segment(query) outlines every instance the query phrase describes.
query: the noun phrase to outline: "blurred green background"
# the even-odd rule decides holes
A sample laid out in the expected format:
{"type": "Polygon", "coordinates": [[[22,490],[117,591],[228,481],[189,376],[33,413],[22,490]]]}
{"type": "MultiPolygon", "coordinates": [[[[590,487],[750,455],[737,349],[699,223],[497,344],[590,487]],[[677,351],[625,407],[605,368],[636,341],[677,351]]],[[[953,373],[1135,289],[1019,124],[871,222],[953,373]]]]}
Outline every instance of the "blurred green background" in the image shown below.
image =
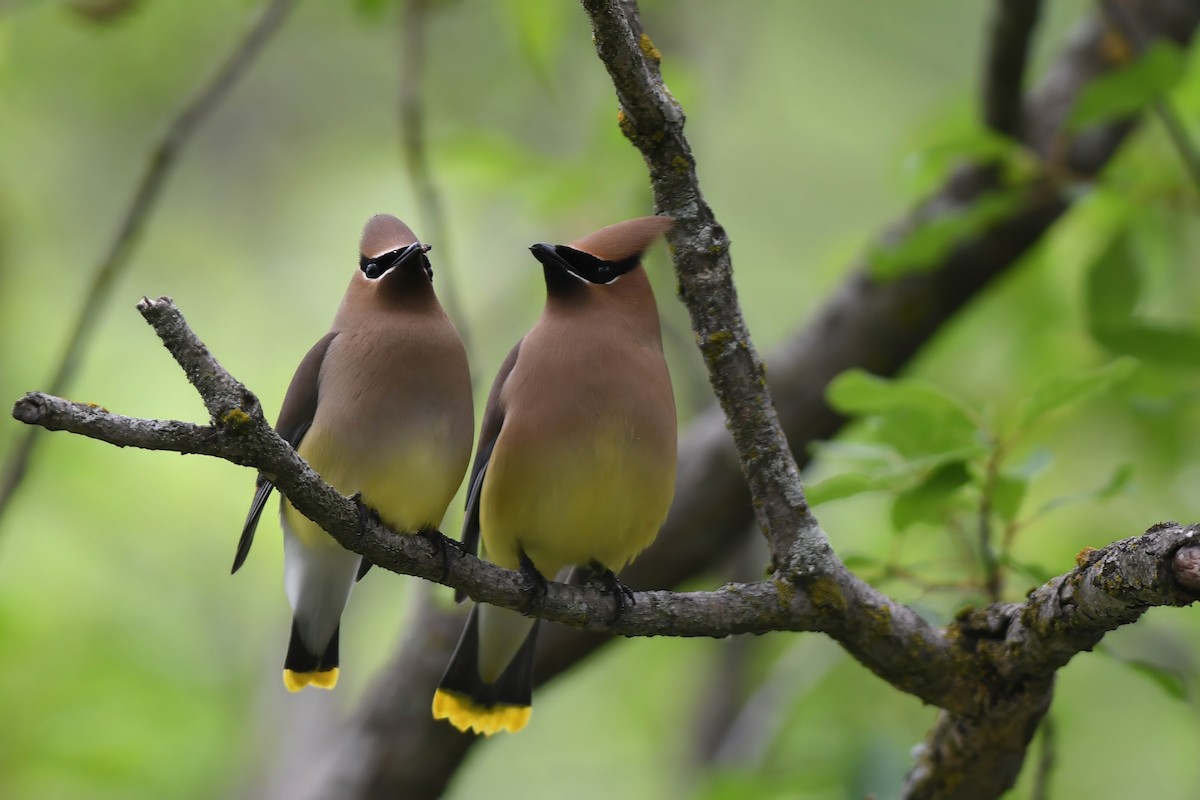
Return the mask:
{"type": "MultiPolygon", "coordinates": [[[[57,433],[46,436],[30,477],[0,530],[0,797],[11,799],[262,797],[353,708],[402,631],[414,582],[377,570],[357,588],[343,627],[343,680],[337,692],[287,695],[278,679],[289,623],[273,520],[236,580],[227,575],[254,475],[222,461],[127,450],[57,433]]],[[[425,230],[400,158],[397,117],[400,10],[389,2],[305,2],[182,156],[68,394],[128,415],[203,420],[204,407],[132,306],[140,296],[171,295],[216,356],[274,412],[299,358],[325,330],[356,261],[356,239],[366,217],[386,210],[425,230]]],[[[706,196],[730,235],[741,302],[764,353],[800,324],[880,230],[945,174],[947,149],[971,135],[987,4],[940,0],[876,3],[647,0],[643,20],[663,55],[665,78],[684,106],[706,196]]],[[[752,642],[746,686],[721,686],[769,710],[744,717],[754,743],[717,766],[697,758],[696,731],[727,641],[653,639],[621,642],[539,693],[536,721],[518,737],[499,737],[474,751],[449,795],[595,798],[894,797],[935,711],[889,688],[819,636],[772,635],[752,642]]],[[[535,319],[543,296],[540,273],[523,248],[533,241],[563,241],[652,209],[643,164],[615,126],[615,100],[582,12],[574,3],[459,0],[435,5],[424,91],[434,175],[444,198],[450,241],[434,241],[439,291],[453,282],[481,399],[502,356],[535,319]]],[[[0,2],[0,399],[45,386],[97,261],[167,120],[227,52],[256,7],[243,0],[182,3],[142,0],[128,14],[97,25],[63,2],[0,2]]],[[[1151,124],[1046,242],[939,335],[909,372],[1002,419],[1040,380],[1104,363],[1112,356],[1088,335],[1084,284],[1116,233],[1125,228],[1144,281],[1139,316],[1184,327],[1197,317],[1200,207],[1165,136],[1151,124]]],[[[1022,529],[1013,555],[1034,574],[1065,572],[1080,549],[1133,535],[1160,519],[1200,519],[1200,379],[1186,357],[1164,365],[1150,355],[1126,382],[1044,421],[1020,439],[1011,460],[1048,464],[1031,484],[1023,509],[1100,486],[1123,464],[1134,476],[1111,499],[1066,505],[1022,529]]],[[[1200,656],[1200,618],[1191,610],[1159,610],[1062,670],[1053,715],[1058,733],[1051,796],[1194,798],[1200,791],[1196,663],[1200,656]]],[[[896,545],[887,491],[824,504],[819,513],[841,556],[872,564],[896,545]]],[[[683,418],[710,402],[661,245],[651,258],[683,418]]],[[[941,621],[979,594],[889,579],[882,587],[941,621]]],[[[903,532],[904,564],[944,576],[946,533],[922,522],[903,532]]],[[[1089,2],[1050,2],[1036,41],[1036,75],[1089,2]]],[[[1200,130],[1200,70],[1194,57],[1173,97],[1188,124],[1200,130]]],[[[8,453],[22,426],[0,421],[0,453],[8,453]]],[[[1017,573],[1007,591],[1017,600],[1035,579],[1017,573]]],[[[837,459],[818,459],[813,478],[839,472],[837,459]]],[[[1013,796],[1028,796],[1033,758],[1013,796]]]]}

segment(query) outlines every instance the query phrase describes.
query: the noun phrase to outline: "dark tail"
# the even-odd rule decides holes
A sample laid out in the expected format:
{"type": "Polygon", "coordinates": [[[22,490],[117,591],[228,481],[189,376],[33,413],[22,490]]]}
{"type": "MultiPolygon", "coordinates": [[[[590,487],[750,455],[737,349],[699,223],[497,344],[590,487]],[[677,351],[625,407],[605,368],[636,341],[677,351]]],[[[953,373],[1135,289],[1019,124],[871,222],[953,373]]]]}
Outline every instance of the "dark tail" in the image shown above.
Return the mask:
{"type": "Polygon", "coordinates": [[[313,654],[305,645],[293,620],[288,651],[285,660],[283,678],[286,688],[293,693],[311,685],[318,688],[333,689],[338,681],[339,646],[339,636],[340,626],[335,629],[332,637],[322,654],[313,654]]]}
{"type": "Polygon", "coordinates": [[[470,731],[488,736],[502,730],[514,733],[524,728],[530,719],[533,676],[533,665],[539,621],[535,621],[515,655],[495,683],[485,683],[480,674],[478,604],[469,615],[466,627],[433,699],[433,715],[435,719],[445,719],[461,731],[470,731]]]}

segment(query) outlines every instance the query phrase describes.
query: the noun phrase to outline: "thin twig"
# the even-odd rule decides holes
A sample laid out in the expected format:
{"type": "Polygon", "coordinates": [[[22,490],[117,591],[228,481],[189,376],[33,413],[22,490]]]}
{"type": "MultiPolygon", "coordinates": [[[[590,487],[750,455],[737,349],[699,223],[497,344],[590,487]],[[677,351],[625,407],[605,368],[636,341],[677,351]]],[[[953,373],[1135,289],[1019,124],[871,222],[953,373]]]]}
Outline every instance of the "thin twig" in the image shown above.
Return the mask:
{"type": "Polygon", "coordinates": [[[1023,107],[1024,99],[1023,86],[1031,40],[1040,14],[1041,0],[995,0],[985,63],[983,95],[983,113],[985,122],[993,131],[1021,140],[1024,133],[1023,107]]]}
{"type": "Polygon", "coordinates": [[[469,328],[458,294],[445,215],[440,194],[432,176],[425,133],[424,78],[430,22],[429,0],[407,0],[401,19],[399,114],[402,152],[406,169],[416,197],[421,221],[421,229],[429,231],[429,240],[437,246],[439,296],[453,320],[468,353],[472,352],[469,328]]]}
{"type": "Polygon", "coordinates": [[[1036,766],[1030,800],[1049,800],[1049,780],[1057,757],[1056,740],[1056,730],[1053,714],[1047,714],[1043,720],[1040,728],[1041,738],[1040,752],[1036,766]]]}
{"type": "MultiPolygon", "coordinates": [[[[79,365],[85,344],[95,326],[115,283],[130,262],[132,254],[149,217],[156,206],[164,185],[187,141],[228,95],[230,90],[245,73],[270,39],[281,27],[296,0],[269,0],[255,20],[250,25],[226,60],[173,119],[152,152],[132,199],[123,216],[111,247],[95,268],[85,299],[48,387],[49,394],[61,395],[67,389],[79,365]]],[[[38,438],[36,428],[29,428],[21,437],[5,461],[0,489],[0,521],[28,471],[38,438]]]]}
{"type": "MultiPolygon", "coordinates": [[[[1192,139],[1170,100],[1165,97],[1160,97],[1153,104],[1153,111],[1160,121],[1179,156],[1192,182],[1200,191],[1200,151],[1192,139]]],[[[1148,44],[1148,39],[1134,19],[1121,5],[1110,0],[1097,0],[1100,8],[1105,17],[1130,44],[1130,48],[1135,54],[1144,52],[1148,44]]]]}
{"type": "Polygon", "coordinates": [[[993,496],[997,485],[999,466],[1003,451],[1003,445],[995,442],[986,464],[978,514],[979,556],[984,575],[984,589],[989,602],[995,603],[1001,600],[1003,581],[1000,561],[997,555],[992,526],[993,496]]]}

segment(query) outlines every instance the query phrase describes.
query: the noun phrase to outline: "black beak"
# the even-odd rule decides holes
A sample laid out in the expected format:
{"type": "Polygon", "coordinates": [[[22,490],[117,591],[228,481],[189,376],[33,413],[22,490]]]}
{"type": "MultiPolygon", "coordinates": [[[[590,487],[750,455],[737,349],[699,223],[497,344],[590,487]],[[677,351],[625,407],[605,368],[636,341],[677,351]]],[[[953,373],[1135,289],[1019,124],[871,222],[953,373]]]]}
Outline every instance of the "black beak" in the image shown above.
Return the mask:
{"type": "Polygon", "coordinates": [[[589,283],[603,285],[610,284],[638,263],[638,256],[618,262],[606,261],[585,252],[563,245],[552,245],[545,243],[537,243],[530,247],[531,252],[545,267],[556,267],[578,279],[589,283]]]}
{"type": "Polygon", "coordinates": [[[581,274],[578,269],[558,252],[558,246],[546,243],[536,243],[529,248],[536,259],[545,266],[558,268],[580,280],[589,281],[586,276],[581,274]]]}
{"type": "Polygon", "coordinates": [[[422,266],[428,276],[432,279],[432,270],[427,259],[424,258],[424,254],[433,248],[432,246],[417,242],[409,245],[398,251],[381,257],[376,260],[365,261],[360,267],[367,278],[374,280],[385,274],[388,270],[410,264],[414,258],[418,258],[423,262],[422,266]],[[389,260],[388,256],[392,256],[389,260]]]}

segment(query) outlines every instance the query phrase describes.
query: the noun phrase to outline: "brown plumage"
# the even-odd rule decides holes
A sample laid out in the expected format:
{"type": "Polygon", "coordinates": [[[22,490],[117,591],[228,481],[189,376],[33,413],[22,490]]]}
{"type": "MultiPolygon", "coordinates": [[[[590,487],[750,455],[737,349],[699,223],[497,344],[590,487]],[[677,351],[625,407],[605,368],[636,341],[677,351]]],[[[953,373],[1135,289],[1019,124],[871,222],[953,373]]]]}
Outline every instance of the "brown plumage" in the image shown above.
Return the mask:
{"type": "MultiPolygon", "coordinates": [[[[548,297],[541,319],[505,359],[490,393],[470,486],[464,542],[501,566],[552,577],[567,567],[584,566],[610,577],[651,543],[665,517],[673,494],[676,459],[676,415],[653,293],[640,261],[642,252],[672,224],[669,217],[644,217],[605,228],[565,246],[535,245],[530,249],[543,265],[548,297]]],[[[519,614],[489,606],[477,606],[434,700],[434,713],[462,729],[488,734],[500,730],[518,731],[528,721],[535,623],[519,614]]]]}
{"type": "MultiPolygon", "coordinates": [[[[332,328],[305,356],[289,387],[276,428],[326,481],[344,494],[361,493],[362,502],[378,511],[382,520],[397,531],[436,529],[462,480],[469,459],[473,430],[472,394],[465,351],[457,332],[434,295],[427,249],[403,222],[386,214],[369,220],[362,235],[360,262],[336,314],[332,328]]],[[[337,679],[339,619],[354,582],[370,564],[346,550],[284,500],[280,503],[285,545],[285,586],[295,615],[284,673],[285,686],[293,692],[309,684],[331,689],[337,679]]],[[[256,524],[272,485],[262,477],[235,557],[235,572],[250,549],[256,524]]]]}

